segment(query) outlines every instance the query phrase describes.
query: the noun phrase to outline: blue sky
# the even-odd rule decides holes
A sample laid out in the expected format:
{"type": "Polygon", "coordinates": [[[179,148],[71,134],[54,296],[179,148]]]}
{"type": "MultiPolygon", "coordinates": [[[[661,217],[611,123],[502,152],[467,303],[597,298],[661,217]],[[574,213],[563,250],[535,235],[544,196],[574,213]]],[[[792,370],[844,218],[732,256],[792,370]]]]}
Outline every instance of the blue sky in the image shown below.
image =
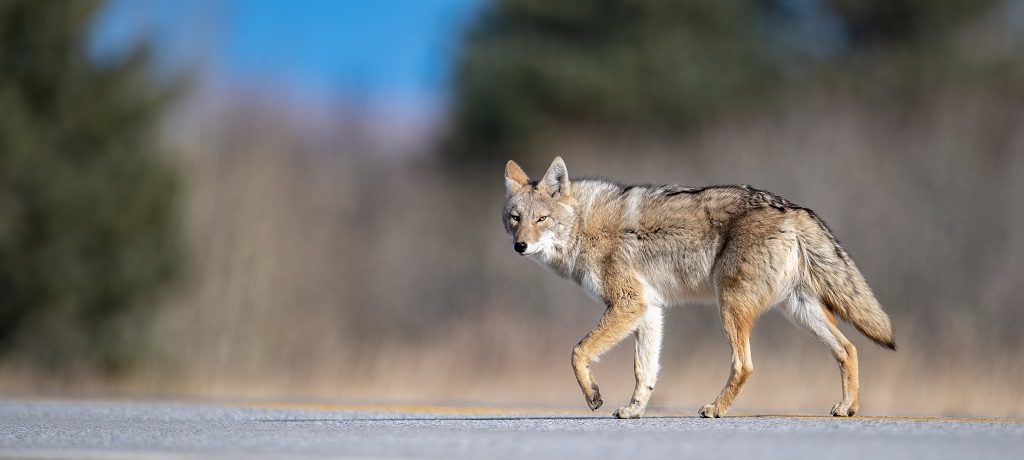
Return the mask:
{"type": "Polygon", "coordinates": [[[277,85],[300,91],[333,94],[367,104],[436,104],[444,101],[460,37],[487,0],[308,0],[304,1],[264,0],[110,0],[101,12],[94,29],[92,51],[99,55],[117,53],[143,37],[150,37],[156,46],[159,68],[166,73],[195,68],[224,85],[255,83],[277,85]]]}

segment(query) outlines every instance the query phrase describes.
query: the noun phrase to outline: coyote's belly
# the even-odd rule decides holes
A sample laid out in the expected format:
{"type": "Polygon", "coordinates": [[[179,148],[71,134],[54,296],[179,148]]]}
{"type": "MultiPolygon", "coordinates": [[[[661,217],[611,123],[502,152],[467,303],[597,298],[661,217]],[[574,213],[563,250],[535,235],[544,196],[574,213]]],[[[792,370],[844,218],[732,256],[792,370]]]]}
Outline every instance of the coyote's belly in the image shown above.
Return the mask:
{"type": "Polygon", "coordinates": [[[665,307],[687,303],[713,303],[715,298],[715,291],[710,274],[710,267],[705,271],[695,273],[666,267],[661,269],[647,270],[638,270],[637,275],[643,287],[645,301],[649,306],[665,307]]]}
{"type": "MultiPolygon", "coordinates": [[[[650,306],[669,306],[687,303],[717,303],[717,291],[715,276],[715,260],[712,252],[693,251],[688,253],[686,257],[669,259],[674,263],[650,263],[638,266],[636,271],[644,290],[644,299],[650,306]]],[[[807,282],[801,279],[799,247],[795,239],[779,237],[765,244],[772,247],[776,255],[776,265],[771,273],[754,274],[753,276],[770,281],[766,288],[770,290],[772,297],[769,307],[788,299],[795,288],[802,282],[807,282]]]]}
{"type": "MultiPolygon", "coordinates": [[[[711,275],[714,264],[714,254],[710,252],[694,251],[680,257],[640,258],[629,265],[637,280],[643,287],[645,303],[652,306],[665,307],[687,303],[711,303],[715,302],[716,292],[711,275]]],[[[572,279],[583,288],[590,297],[599,302],[604,302],[605,275],[599,264],[580,264],[581,269],[574,277],[567,273],[563,275],[572,279]]]]}
{"type": "MultiPolygon", "coordinates": [[[[658,307],[665,307],[689,303],[713,303],[715,299],[715,290],[709,276],[705,276],[695,279],[664,273],[652,272],[637,273],[637,278],[643,288],[644,301],[648,305],[658,307]]],[[[578,283],[591,298],[598,302],[603,302],[603,281],[596,273],[588,272],[581,277],[578,283]]]]}

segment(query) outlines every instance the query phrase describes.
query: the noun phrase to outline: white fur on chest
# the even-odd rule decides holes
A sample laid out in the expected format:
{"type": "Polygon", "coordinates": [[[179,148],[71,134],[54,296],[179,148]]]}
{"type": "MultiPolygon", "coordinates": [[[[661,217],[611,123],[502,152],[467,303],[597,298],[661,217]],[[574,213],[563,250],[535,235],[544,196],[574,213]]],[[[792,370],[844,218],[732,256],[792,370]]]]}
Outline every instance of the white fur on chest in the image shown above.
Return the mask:
{"type": "Polygon", "coordinates": [[[581,279],[580,284],[586,293],[593,299],[598,302],[603,302],[603,298],[601,293],[602,285],[600,278],[588,270],[581,279]]]}

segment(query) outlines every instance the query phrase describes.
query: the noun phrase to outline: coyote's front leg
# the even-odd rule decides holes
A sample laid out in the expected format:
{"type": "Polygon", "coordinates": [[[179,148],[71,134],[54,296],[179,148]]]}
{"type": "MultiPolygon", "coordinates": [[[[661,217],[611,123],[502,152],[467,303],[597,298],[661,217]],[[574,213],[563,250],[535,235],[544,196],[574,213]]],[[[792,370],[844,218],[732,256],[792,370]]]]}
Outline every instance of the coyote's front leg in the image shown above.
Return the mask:
{"type": "Polygon", "coordinates": [[[663,320],[661,308],[648,305],[647,310],[638,324],[635,331],[636,345],[634,361],[634,367],[636,383],[633,395],[629,404],[615,411],[613,415],[619,418],[638,418],[643,415],[654,389],[659,369],[659,358],[663,333],[663,320]]]}
{"type": "Polygon", "coordinates": [[[571,361],[574,372],[589,407],[594,411],[603,404],[597,383],[593,379],[590,369],[590,363],[619,342],[635,329],[638,322],[647,308],[642,299],[638,283],[632,279],[614,280],[605,284],[605,289],[613,294],[604,296],[608,302],[608,306],[597,326],[574,347],[571,361]]]}

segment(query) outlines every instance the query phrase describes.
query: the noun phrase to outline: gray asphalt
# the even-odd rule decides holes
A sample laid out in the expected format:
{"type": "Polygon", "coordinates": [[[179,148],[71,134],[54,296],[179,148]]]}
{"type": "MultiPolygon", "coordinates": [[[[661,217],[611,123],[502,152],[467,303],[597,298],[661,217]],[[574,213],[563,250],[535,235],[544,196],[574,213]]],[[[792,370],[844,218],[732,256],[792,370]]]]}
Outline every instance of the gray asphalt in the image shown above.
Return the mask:
{"type": "Polygon", "coordinates": [[[531,410],[514,411],[471,408],[316,406],[257,406],[205,404],[0,400],[0,458],[293,458],[558,459],[743,458],[780,459],[913,458],[943,459],[1024,458],[1024,425],[1020,421],[884,418],[837,419],[825,417],[742,416],[703,420],[692,416],[654,416],[638,420],[614,420],[606,414],[562,414],[531,410]]]}

